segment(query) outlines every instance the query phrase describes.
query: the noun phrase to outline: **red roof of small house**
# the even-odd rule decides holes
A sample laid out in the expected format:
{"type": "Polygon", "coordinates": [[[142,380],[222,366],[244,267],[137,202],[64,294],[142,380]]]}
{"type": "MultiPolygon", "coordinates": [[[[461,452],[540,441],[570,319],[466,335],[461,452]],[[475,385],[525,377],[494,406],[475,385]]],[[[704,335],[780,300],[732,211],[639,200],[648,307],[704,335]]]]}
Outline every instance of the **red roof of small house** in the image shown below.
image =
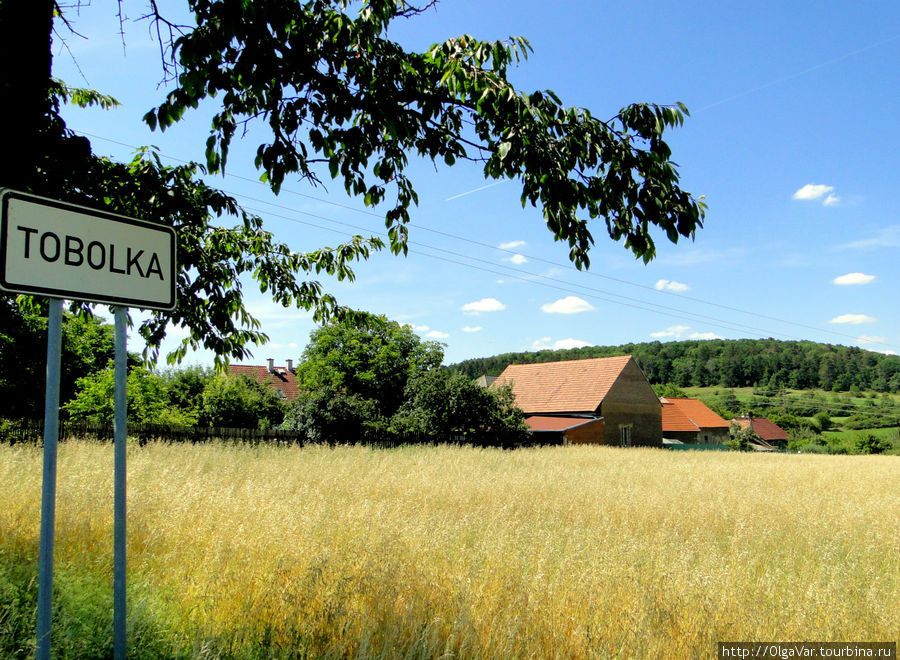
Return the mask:
{"type": "Polygon", "coordinates": [[[699,427],[674,403],[664,398],[665,399],[661,399],[662,407],[662,428],[663,432],[699,432],[699,427]]]}
{"type": "Polygon", "coordinates": [[[667,402],[673,404],[695,425],[701,429],[719,428],[726,429],[729,427],[729,423],[714,412],[699,400],[690,398],[680,398],[667,397],[660,399],[663,403],[667,402]]]}
{"type": "Polygon", "coordinates": [[[738,424],[741,429],[745,429],[752,427],[753,432],[763,440],[769,442],[788,441],[788,433],[764,417],[754,417],[750,419],[743,417],[732,420],[738,424]]]}
{"type": "Polygon", "coordinates": [[[529,429],[533,431],[564,431],[597,421],[600,418],[568,417],[536,416],[530,416],[524,420],[529,429]]]}
{"type": "Polygon", "coordinates": [[[527,413],[580,412],[592,412],[598,409],[614,383],[631,360],[631,356],[610,357],[553,362],[510,365],[503,371],[492,386],[510,384],[518,406],[527,413]]]}
{"type": "Polygon", "coordinates": [[[281,392],[285,400],[293,400],[299,396],[299,388],[295,374],[284,367],[274,367],[271,373],[267,366],[235,365],[229,365],[228,369],[230,374],[236,376],[243,375],[262,384],[268,384],[268,386],[281,392]]]}

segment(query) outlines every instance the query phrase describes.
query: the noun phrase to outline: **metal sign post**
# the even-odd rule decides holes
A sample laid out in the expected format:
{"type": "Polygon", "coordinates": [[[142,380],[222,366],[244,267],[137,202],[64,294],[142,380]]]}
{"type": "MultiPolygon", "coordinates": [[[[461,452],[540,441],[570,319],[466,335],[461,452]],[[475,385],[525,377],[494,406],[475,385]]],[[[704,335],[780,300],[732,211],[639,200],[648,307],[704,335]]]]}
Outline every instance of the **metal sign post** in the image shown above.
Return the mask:
{"type": "Polygon", "coordinates": [[[115,415],[114,438],[114,641],[114,658],[124,660],[126,653],[126,495],[127,390],[126,307],[115,307],[114,403],[115,415]]]}
{"type": "Polygon", "coordinates": [[[56,478],[60,377],[61,355],[61,331],[62,299],[50,299],[49,304],[45,401],[41,520],[40,535],[37,620],[37,638],[36,657],[40,660],[47,660],[50,656],[50,639],[52,604],[52,585],[55,515],[56,478]]]}
{"type": "Polygon", "coordinates": [[[56,486],[56,455],[58,435],[62,298],[112,305],[115,317],[114,540],[114,619],[113,626],[114,658],[126,658],[126,540],[127,372],[126,327],[128,306],[169,311],[175,308],[176,236],[172,228],[85,207],[0,188],[0,290],[50,297],[44,439],[44,452],[37,622],[37,659],[48,660],[51,654],[52,590],[56,486]]]}

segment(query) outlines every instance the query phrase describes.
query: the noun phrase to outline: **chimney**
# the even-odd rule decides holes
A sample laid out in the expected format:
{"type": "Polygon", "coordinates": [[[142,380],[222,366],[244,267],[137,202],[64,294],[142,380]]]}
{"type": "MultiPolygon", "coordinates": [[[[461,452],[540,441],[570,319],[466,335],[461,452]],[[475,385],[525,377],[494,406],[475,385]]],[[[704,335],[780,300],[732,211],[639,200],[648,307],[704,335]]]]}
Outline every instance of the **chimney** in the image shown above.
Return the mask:
{"type": "Polygon", "coordinates": [[[288,359],[286,360],[287,370],[288,372],[293,373],[293,361],[292,359],[288,359]]]}
{"type": "Polygon", "coordinates": [[[269,373],[274,373],[274,359],[270,358],[268,359],[267,360],[267,369],[269,373]]]}

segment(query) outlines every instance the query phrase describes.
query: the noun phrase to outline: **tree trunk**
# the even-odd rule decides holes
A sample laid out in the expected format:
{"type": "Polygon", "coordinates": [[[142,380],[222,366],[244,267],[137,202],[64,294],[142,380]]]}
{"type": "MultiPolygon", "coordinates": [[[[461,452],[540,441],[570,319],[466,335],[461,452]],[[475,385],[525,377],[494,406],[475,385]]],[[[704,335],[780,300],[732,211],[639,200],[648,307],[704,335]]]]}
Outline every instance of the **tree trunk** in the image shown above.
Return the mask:
{"type": "Polygon", "coordinates": [[[0,0],[0,128],[3,132],[0,143],[0,186],[23,190],[40,190],[39,164],[41,159],[52,155],[45,153],[51,143],[47,140],[50,116],[52,109],[49,93],[52,59],[52,32],[53,0],[0,0]]]}

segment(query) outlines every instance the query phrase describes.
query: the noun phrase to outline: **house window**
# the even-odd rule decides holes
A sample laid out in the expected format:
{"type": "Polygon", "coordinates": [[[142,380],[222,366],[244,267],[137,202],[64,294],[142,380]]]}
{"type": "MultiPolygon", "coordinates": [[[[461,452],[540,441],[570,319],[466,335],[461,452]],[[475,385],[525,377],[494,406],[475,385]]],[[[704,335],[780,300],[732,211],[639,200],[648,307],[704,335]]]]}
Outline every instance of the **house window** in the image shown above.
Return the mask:
{"type": "Polygon", "coordinates": [[[621,440],[621,447],[628,447],[632,446],[632,425],[625,426],[620,426],[621,440]]]}

